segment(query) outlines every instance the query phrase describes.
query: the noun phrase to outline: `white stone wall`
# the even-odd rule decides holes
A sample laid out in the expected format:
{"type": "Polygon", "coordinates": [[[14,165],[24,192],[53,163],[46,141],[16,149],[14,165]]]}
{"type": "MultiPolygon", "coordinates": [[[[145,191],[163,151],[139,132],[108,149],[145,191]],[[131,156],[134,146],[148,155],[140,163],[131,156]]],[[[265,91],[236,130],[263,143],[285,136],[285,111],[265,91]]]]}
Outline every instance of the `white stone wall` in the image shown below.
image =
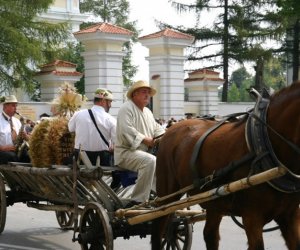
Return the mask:
{"type": "Polygon", "coordinates": [[[229,114],[241,112],[246,112],[253,108],[255,104],[254,102],[242,102],[228,103],[224,103],[222,102],[218,104],[218,115],[224,116],[229,114]]]}
{"type": "MultiPolygon", "coordinates": [[[[22,114],[23,107],[31,113],[29,118],[33,117],[32,120],[38,120],[40,115],[43,113],[47,113],[51,115],[50,109],[51,105],[46,102],[19,102],[17,110],[22,114]]],[[[218,103],[217,108],[217,112],[215,115],[223,116],[234,113],[241,112],[245,112],[249,110],[254,107],[255,102],[247,102],[243,103],[218,103]]],[[[198,114],[201,112],[200,108],[201,102],[184,102],[184,113],[189,113],[198,114]]],[[[83,108],[90,108],[93,104],[89,100],[83,108]]],[[[185,117],[183,113],[183,115],[177,117],[176,119],[180,119],[185,117]]],[[[117,113],[114,112],[113,116],[116,117],[117,113]]],[[[113,101],[112,106],[114,107],[115,103],[113,101]]],[[[0,103],[0,109],[2,109],[2,105],[0,103]]],[[[115,109],[118,113],[119,108],[115,109]]],[[[26,112],[24,114],[26,117],[26,112]]],[[[170,117],[166,118],[169,119],[170,117]]]]}

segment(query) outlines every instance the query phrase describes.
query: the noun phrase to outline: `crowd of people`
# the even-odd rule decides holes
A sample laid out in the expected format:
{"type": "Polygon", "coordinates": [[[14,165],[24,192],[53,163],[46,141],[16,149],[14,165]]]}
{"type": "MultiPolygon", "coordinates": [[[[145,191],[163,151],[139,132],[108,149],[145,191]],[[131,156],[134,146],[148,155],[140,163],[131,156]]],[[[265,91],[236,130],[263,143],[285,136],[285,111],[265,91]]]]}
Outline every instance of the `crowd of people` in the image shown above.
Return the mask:
{"type": "MultiPolygon", "coordinates": [[[[116,165],[124,169],[137,172],[137,179],[131,197],[131,201],[127,204],[129,207],[143,202],[149,199],[151,192],[155,193],[155,180],[156,158],[149,149],[153,148],[157,138],[164,134],[168,128],[178,121],[171,117],[167,122],[163,119],[155,119],[151,110],[147,107],[151,98],[156,94],[156,90],[145,81],[136,81],[129,89],[127,93],[127,101],[121,106],[116,119],[108,113],[113,102],[113,93],[107,89],[99,88],[95,91],[94,95],[93,106],[89,109],[83,109],[74,113],[68,123],[68,130],[75,133],[74,152],[75,157],[78,157],[80,150],[85,151],[92,165],[96,165],[97,158],[100,158],[100,165],[116,165]]],[[[18,136],[25,140],[28,140],[36,123],[28,119],[24,123],[23,129],[20,120],[15,117],[18,102],[15,96],[11,95],[6,97],[2,100],[3,106],[2,116],[0,118],[0,164],[4,164],[12,161],[20,161],[16,153],[16,137],[18,136]]],[[[118,187],[120,183],[118,176],[113,176],[112,188],[118,187]]],[[[40,120],[49,119],[50,115],[45,113],[40,115],[40,120]]]]}

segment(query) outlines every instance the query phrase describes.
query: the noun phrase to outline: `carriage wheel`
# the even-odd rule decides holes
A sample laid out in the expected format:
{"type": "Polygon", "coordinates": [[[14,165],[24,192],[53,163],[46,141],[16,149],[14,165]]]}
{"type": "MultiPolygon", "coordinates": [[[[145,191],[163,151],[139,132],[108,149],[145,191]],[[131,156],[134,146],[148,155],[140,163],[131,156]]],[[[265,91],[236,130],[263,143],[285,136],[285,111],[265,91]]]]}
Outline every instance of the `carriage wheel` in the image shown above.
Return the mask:
{"type": "Polygon", "coordinates": [[[172,223],[169,223],[167,228],[166,235],[167,236],[162,239],[162,249],[172,249],[183,250],[187,250],[191,249],[193,232],[193,228],[191,223],[188,223],[187,219],[183,218],[173,218],[173,219],[172,223]]]}
{"type": "Polygon", "coordinates": [[[5,185],[2,177],[0,175],[0,233],[2,233],[4,229],[6,221],[6,213],[7,207],[6,198],[6,194],[5,185]]]}
{"type": "Polygon", "coordinates": [[[105,209],[98,203],[92,202],[93,203],[88,203],[85,207],[80,220],[79,233],[78,240],[81,246],[81,250],[89,250],[98,249],[113,250],[113,235],[112,228],[110,224],[109,218],[105,209]]]}
{"type": "Polygon", "coordinates": [[[67,229],[72,227],[74,223],[75,217],[74,213],[66,211],[56,211],[56,216],[59,226],[63,229],[67,229]]]}

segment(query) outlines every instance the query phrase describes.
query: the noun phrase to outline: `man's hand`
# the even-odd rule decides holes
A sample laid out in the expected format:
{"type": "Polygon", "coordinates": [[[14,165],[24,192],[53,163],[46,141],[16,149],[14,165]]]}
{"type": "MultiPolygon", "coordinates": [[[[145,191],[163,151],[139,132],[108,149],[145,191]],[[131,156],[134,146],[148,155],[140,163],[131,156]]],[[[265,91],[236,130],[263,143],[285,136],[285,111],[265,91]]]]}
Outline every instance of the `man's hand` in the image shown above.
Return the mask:
{"type": "Polygon", "coordinates": [[[21,131],[20,134],[21,132],[21,138],[26,141],[28,141],[30,137],[25,131],[21,131]]]}
{"type": "Polygon", "coordinates": [[[15,151],[16,150],[15,146],[11,145],[5,145],[7,146],[2,146],[0,147],[0,151],[5,151],[6,152],[11,151],[15,151]]]}
{"type": "Polygon", "coordinates": [[[113,153],[114,151],[114,145],[111,145],[109,148],[109,152],[113,153]]]}
{"type": "Polygon", "coordinates": [[[145,137],[143,141],[144,144],[151,148],[152,147],[154,146],[154,139],[150,137],[145,137]]]}

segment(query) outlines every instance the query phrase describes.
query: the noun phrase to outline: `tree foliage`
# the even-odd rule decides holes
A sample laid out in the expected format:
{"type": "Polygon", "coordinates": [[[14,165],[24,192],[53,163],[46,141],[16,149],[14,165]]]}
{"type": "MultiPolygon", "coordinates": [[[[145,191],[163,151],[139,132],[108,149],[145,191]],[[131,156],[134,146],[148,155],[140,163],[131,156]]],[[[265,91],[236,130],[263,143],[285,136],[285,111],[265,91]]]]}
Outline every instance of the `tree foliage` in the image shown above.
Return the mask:
{"type": "Polygon", "coordinates": [[[247,70],[245,67],[242,67],[232,72],[230,80],[229,79],[230,86],[234,84],[238,87],[236,88],[241,88],[243,82],[251,77],[251,75],[247,70]]]}
{"type": "MultiPolygon", "coordinates": [[[[246,102],[253,100],[250,98],[248,90],[252,87],[256,88],[255,85],[255,76],[251,75],[243,66],[233,72],[230,79],[230,84],[228,94],[228,101],[233,102],[246,102]]],[[[263,73],[264,77],[264,88],[271,93],[277,91],[286,86],[286,81],[285,62],[282,56],[278,56],[271,59],[265,64],[263,73]]]]}
{"type": "Polygon", "coordinates": [[[285,50],[287,54],[287,62],[288,66],[292,68],[293,75],[292,76],[292,80],[295,81],[300,78],[299,74],[300,62],[300,14],[299,16],[300,10],[300,0],[277,0],[276,2],[280,9],[279,14],[287,18],[287,37],[284,44],[285,46],[285,50]]]}
{"type": "Polygon", "coordinates": [[[240,101],[240,93],[238,88],[234,82],[230,87],[230,90],[228,94],[228,100],[231,102],[236,102],[240,101]]]}
{"type": "Polygon", "coordinates": [[[34,92],[36,83],[33,80],[36,68],[39,65],[46,62],[48,57],[55,52],[55,48],[65,40],[68,35],[66,24],[53,24],[38,20],[36,17],[47,10],[53,0],[0,0],[0,91],[5,93],[10,92],[15,88],[21,88],[30,94],[34,92]]]}
{"type": "MultiPolygon", "coordinates": [[[[196,23],[193,28],[187,28],[179,26],[175,27],[167,24],[161,24],[195,36],[196,41],[193,49],[188,59],[190,61],[201,61],[205,60],[207,64],[206,68],[216,69],[221,67],[223,70],[224,82],[223,86],[222,101],[226,101],[227,97],[228,81],[229,77],[228,70],[231,62],[239,62],[242,66],[244,62],[254,62],[256,71],[255,85],[260,89],[263,85],[264,64],[273,57],[277,53],[286,52],[285,39],[286,32],[289,27],[293,27],[294,31],[291,37],[294,44],[290,46],[292,51],[291,55],[295,56],[296,51],[299,51],[299,42],[295,28],[295,24],[299,23],[299,1],[297,0],[238,0],[217,0],[213,1],[205,0],[195,0],[194,4],[184,4],[172,1],[174,7],[181,12],[194,11],[200,19],[203,11],[217,12],[216,18],[211,20],[211,27],[205,26],[201,26],[201,22],[196,23]],[[266,46],[268,41],[276,41],[278,45],[266,46]]],[[[292,61],[294,66],[297,60],[295,57],[292,61]]],[[[299,65],[295,67],[299,70],[299,65]]]]}
{"type": "Polygon", "coordinates": [[[264,81],[267,88],[276,91],[286,86],[287,85],[286,80],[286,73],[285,69],[286,65],[285,64],[285,60],[283,60],[282,56],[277,56],[279,57],[274,57],[267,62],[264,68],[264,81]]]}
{"type": "MultiPolygon", "coordinates": [[[[84,50],[82,44],[73,42],[68,42],[65,46],[65,47],[59,50],[58,51],[58,55],[56,56],[62,60],[68,61],[76,64],[76,71],[83,73],[84,71],[84,60],[81,54],[84,50]]],[[[74,84],[76,88],[79,93],[83,94],[85,93],[84,76],[82,76],[80,80],[74,84]]]]}

